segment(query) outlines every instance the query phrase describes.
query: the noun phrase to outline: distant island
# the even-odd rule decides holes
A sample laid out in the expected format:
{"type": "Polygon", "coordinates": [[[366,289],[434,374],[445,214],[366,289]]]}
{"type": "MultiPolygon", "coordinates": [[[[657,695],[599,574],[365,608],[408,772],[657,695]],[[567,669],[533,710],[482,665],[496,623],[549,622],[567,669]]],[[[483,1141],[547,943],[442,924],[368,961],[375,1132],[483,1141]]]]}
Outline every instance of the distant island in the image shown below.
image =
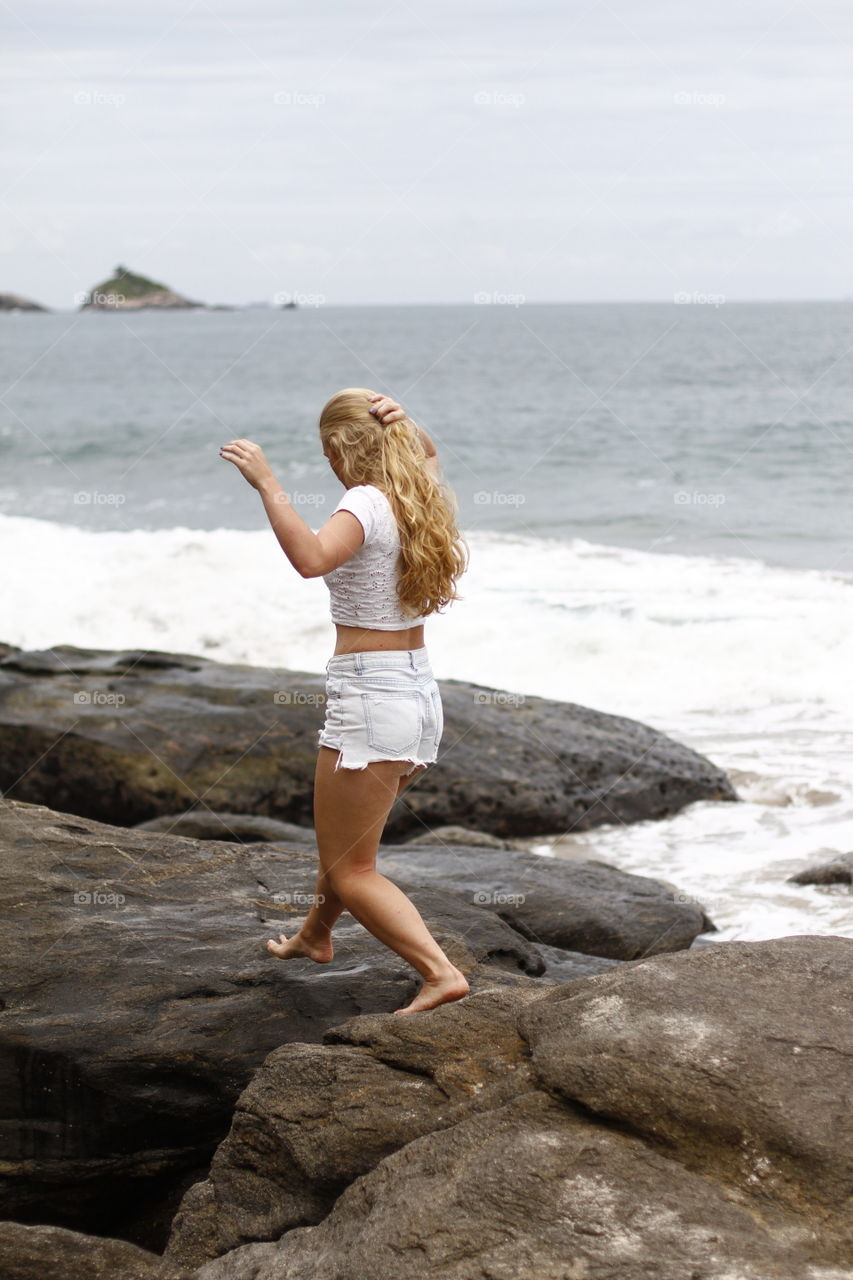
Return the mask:
{"type": "Polygon", "coordinates": [[[27,311],[44,312],[49,310],[49,309],[27,298],[14,294],[0,294],[0,312],[21,311],[27,311]]]}
{"type": "Polygon", "coordinates": [[[79,310],[114,311],[118,310],[161,309],[191,309],[204,308],[205,304],[188,299],[165,285],[133,272],[119,264],[112,277],[96,286],[87,294],[79,310]]]}
{"type": "MultiPolygon", "coordinates": [[[[189,299],[168,286],[118,265],[112,276],[85,293],[79,292],[75,298],[79,311],[132,311],[145,309],[160,310],[181,310],[238,311],[277,306],[281,309],[296,309],[299,304],[292,295],[278,293],[277,299],[286,298],[283,302],[257,302],[245,304],[209,304],[189,299]]],[[[48,312],[52,309],[12,292],[0,294],[0,312],[48,312]]]]}

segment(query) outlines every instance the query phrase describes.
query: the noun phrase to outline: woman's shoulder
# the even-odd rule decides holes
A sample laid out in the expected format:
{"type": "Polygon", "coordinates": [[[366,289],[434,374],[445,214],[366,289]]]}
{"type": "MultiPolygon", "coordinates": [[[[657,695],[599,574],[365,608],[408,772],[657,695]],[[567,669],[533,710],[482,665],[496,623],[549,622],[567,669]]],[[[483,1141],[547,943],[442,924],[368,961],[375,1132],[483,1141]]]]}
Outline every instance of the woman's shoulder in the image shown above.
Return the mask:
{"type": "Polygon", "coordinates": [[[387,496],[383,490],[372,484],[367,483],[353,486],[347,490],[347,495],[354,493],[362,494],[375,504],[383,504],[388,501],[387,496]]]}

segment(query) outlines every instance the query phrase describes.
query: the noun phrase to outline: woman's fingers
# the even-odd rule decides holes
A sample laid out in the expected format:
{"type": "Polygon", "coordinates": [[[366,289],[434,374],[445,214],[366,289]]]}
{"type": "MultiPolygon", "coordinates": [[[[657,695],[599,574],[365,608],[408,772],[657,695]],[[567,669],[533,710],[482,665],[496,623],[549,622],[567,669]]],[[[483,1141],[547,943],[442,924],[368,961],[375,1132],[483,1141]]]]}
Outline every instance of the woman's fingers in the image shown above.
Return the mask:
{"type": "Polygon", "coordinates": [[[376,396],[371,398],[370,412],[384,424],[405,419],[406,415],[400,404],[385,396],[376,396]]]}
{"type": "Polygon", "coordinates": [[[221,450],[229,450],[238,454],[245,452],[251,453],[259,448],[259,447],[249,440],[243,439],[236,439],[221,447],[221,450]]]}

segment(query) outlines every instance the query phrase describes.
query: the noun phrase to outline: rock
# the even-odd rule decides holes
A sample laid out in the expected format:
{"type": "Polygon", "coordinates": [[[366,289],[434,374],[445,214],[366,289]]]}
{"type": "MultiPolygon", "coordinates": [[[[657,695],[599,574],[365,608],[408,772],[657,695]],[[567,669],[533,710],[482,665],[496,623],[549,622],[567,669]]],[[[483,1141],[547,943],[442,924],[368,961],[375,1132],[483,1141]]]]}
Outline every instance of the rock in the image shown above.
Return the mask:
{"type": "MultiPolygon", "coordinates": [[[[0,788],[7,796],[126,826],[197,807],[311,825],[314,770],[325,695],[323,675],[213,662],[191,655],[135,651],[112,652],[59,646],[52,650],[10,653],[0,661],[0,788]]],[[[439,761],[393,806],[384,834],[394,840],[452,822],[500,837],[583,830],[605,823],[667,817],[697,799],[738,800],[724,773],[702,757],[643,724],[571,704],[531,697],[510,703],[486,696],[481,686],[450,680],[441,682],[446,727],[439,761]]]]}
{"type": "Polygon", "coordinates": [[[407,844],[416,845],[426,844],[431,845],[438,843],[466,846],[485,847],[501,849],[511,849],[519,847],[510,839],[503,839],[485,831],[479,831],[455,825],[444,825],[421,833],[406,841],[407,844]]]}
{"type": "Polygon", "coordinates": [[[122,266],[117,266],[112,277],[93,288],[81,305],[80,310],[123,311],[146,309],[189,309],[205,307],[203,303],[192,301],[164,285],[132,272],[122,266]]]}
{"type": "Polygon", "coordinates": [[[515,1027],[516,1012],[534,995],[533,991],[487,991],[415,1019],[371,1015],[354,1019],[326,1037],[338,1047],[290,1045],[270,1054],[238,1101],[230,1132],[216,1153],[207,1179],[189,1190],[177,1215],[165,1257],[189,1269],[238,1247],[246,1241],[274,1240],[295,1226],[322,1221],[343,1189],[394,1151],[423,1134],[451,1126],[466,1115],[492,1106],[530,1086],[526,1048],[515,1027]]]}
{"type": "Polygon", "coordinates": [[[189,1280],[188,1274],[162,1258],[125,1241],[82,1234],[54,1226],[21,1224],[0,1221],[0,1274],[4,1280],[189,1280]]]}
{"type": "Polygon", "coordinates": [[[618,966],[620,961],[544,945],[539,945],[537,949],[545,963],[545,980],[561,984],[602,973],[618,966]]]}
{"type": "Polygon", "coordinates": [[[498,915],[531,940],[563,949],[620,960],[631,960],[662,951],[676,951],[689,947],[698,933],[717,930],[701,908],[668,883],[626,873],[611,865],[594,861],[580,862],[515,851],[509,852],[411,843],[380,846],[378,866],[387,875],[462,893],[472,903],[498,915]]]}
{"type": "Polygon", "coordinates": [[[594,1129],[540,1091],[410,1143],[350,1186],[321,1224],[287,1232],[274,1251],[267,1245],[242,1248],[199,1270],[196,1280],[364,1280],[584,1280],[597,1276],[605,1280],[679,1280],[700,1276],[705,1280],[810,1280],[815,1274],[783,1239],[778,1239],[744,1207],[731,1203],[722,1189],[649,1149],[628,1134],[594,1129]]]}
{"type": "Polygon", "coordinates": [[[546,1088],[643,1138],[656,1149],[762,1205],[789,1212],[814,1224],[826,1239],[828,1262],[850,1261],[853,1238],[853,939],[795,935],[761,942],[734,942],[626,965],[588,981],[555,988],[521,1014],[520,1029],[530,1044],[534,1067],[546,1088]]]}
{"type": "Polygon", "coordinates": [[[15,312],[19,311],[36,312],[47,312],[49,309],[27,298],[11,293],[2,293],[0,296],[0,312],[15,312]]]}
{"type": "Polygon", "coordinates": [[[223,1257],[203,1266],[193,1273],[193,1280],[205,1280],[205,1277],[219,1277],[219,1280],[231,1280],[238,1276],[243,1280],[249,1280],[257,1275],[259,1266],[268,1261],[271,1265],[277,1254],[277,1245],[271,1244],[250,1244],[232,1251],[223,1257]]]}
{"type": "MultiPolygon", "coordinates": [[[[0,1176],[0,1215],[121,1236],[128,1231],[149,1249],[163,1247],[158,1224],[176,1189],[199,1179],[228,1127],[235,1100],[270,1051],[288,1042],[318,1042],[327,1029],[361,1012],[390,1011],[408,1002],[420,986],[416,972],[346,915],[336,928],[336,958],[330,965],[278,961],[266,951],[266,938],[294,930],[315,887],[316,857],[303,846],[245,845],[114,827],[20,802],[0,801],[0,892],[5,1005],[0,1012],[0,1063],[7,1083],[0,1176]]],[[[546,966],[535,947],[500,920],[456,896],[427,888],[410,890],[428,925],[477,990],[487,986],[533,987],[546,966]]]]}
{"type": "Polygon", "coordinates": [[[315,832],[312,828],[249,814],[225,813],[202,810],[190,810],[179,814],[166,815],[136,824],[135,829],[164,832],[199,839],[216,839],[247,843],[276,842],[305,844],[315,847],[315,832]]]}
{"type": "Polygon", "coordinates": [[[364,1015],[328,1032],[322,1047],[289,1046],[269,1057],[241,1099],[231,1134],[211,1167],[211,1179],[186,1197],[167,1256],[178,1264],[239,1239],[237,1247],[200,1267],[195,1280],[383,1280],[646,1280],[850,1280],[850,1092],[853,1088],[853,940],[795,935],[757,943],[732,942],[629,962],[596,977],[542,991],[484,993],[411,1019],[364,1015]],[[397,1150],[380,1157],[379,1105],[391,1097],[388,1131],[397,1150]],[[319,1197],[335,1175],[351,1180],[329,1210],[319,1197]],[[272,1236],[300,1213],[320,1220],[283,1231],[279,1239],[250,1239],[255,1230],[272,1236]]]}
{"type": "Polygon", "coordinates": [[[364,1015],[328,1032],[321,1047],[288,1046],[271,1054],[240,1099],[231,1133],[214,1160],[209,1179],[186,1195],[165,1259],[191,1266],[207,1255],[194,1280],[567,1280],[687,1280],[849,1280],[853,1044],[853,939],[795,936],[757,943],[733,942],[635,961],[567,986],[486,993],[414,1018],[364,1015]],[[383,1098],[389,1100],[387,1128],[379,1118],[383,1098]],[[382,1155],[383,1132],[397,1149],[382,1155]]]}
{"type": "Polygon", "coordinates": [[[836,857],[827,862],[810,867],[788,878],[788,882],[802,885],[853,884],[853,851],[836,857]]]}
{"type": "Polygon", "coordinates": [[[436,938],[455,964],[464,969],[474,959],[477,963],[488,965],[491,971],[498,969],[538,977],[545,972],[546,966],[539,949],[523,935],[492,913],[485,912],[459,895],[420,885],[416,882],[395,876],[395,881],[415,904],[436,938]],[[458,959],[454,958],[454,947],[458,949],[458,959]]]}

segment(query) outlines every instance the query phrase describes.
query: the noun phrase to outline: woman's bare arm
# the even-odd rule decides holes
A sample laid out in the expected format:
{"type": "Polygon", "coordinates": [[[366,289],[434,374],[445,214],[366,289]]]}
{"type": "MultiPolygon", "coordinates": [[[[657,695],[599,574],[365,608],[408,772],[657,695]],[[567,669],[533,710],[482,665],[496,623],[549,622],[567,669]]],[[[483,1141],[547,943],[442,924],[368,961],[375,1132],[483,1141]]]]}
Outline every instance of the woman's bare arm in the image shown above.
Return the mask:
{"type": "Polygon", "coordinates": [[[232,462],[261,497],[272,529],[282,549],[292,565],[302,577],[317,577],[329,572],[351,557],[363,542],[365,532],[356,517],[348,512],[336,512],[317,533],[312,530],[293,507],[288,496],[274,475],[259,445],[246,439],[237,439],[221,447],[220,455],[224,460],[232,462]]]}

